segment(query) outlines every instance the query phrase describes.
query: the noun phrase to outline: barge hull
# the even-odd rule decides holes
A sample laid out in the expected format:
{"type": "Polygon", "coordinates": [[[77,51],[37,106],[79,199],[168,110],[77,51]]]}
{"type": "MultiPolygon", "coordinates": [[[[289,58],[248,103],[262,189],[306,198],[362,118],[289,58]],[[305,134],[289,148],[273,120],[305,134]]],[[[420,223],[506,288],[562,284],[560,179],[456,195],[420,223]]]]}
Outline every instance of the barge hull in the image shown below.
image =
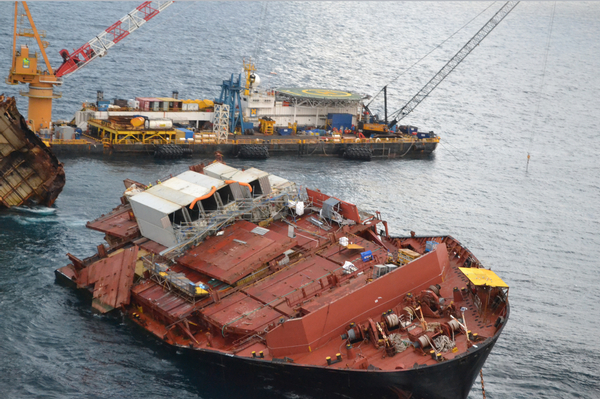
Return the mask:
{"type": "MultiPolygon", "coordinates": [[[[178,146],[190,149],[193,156],[212,156],[217,152],[229,157],[238,157],[243,147],[259,145],[267,148],[269,156],[288,155],[296,155],[302,157],[341,157],[348,148],[355,146],[367,147],[371,152],[373,158],[383,159],[394,158],[428,156],[434,152],[438,143],[434,141],[413,143],[408,142],[392,143],[346,144],[321,142],[317,143],[303,143],[300,139],[295,142],[283,143],[269,142],[257,144],[253,143],[238,143],[218,144],[214,143],[200,144],[182,144],[178,146]]],[[[153,155],[159,146],[152,144],[116,144],[104,147],[102,143],[72,144],[54,144],[50,145],[55,155],[117,154],[141,154],[153,155]]]]}

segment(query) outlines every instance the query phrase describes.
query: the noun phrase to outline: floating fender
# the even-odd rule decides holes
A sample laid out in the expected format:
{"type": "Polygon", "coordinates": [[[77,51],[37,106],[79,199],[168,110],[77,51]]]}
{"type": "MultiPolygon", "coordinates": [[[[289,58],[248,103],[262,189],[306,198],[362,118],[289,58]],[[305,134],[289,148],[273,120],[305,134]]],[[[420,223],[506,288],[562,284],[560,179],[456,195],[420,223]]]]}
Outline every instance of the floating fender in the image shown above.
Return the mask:
{"type": "Polygon", "coordinates": [[[154,153],[154,157],[158,159],[178,159],[183,157],[192,155],[192,150],[189,148],[185,148],[172,144],[160,145],[162,146],[157,147],[154,153]]]}
{"type": "Polygon", "coordinates": [[[268,147],[263,145],[245,145],[241,147],[241,148],[238,154],[239,158],[250,159],[267,159],[269,155],[268,152],[268,147]]]}
{"type": "Polygon", "coordinates": [[[370,148],[363,146],[351,145],[346,147],[343,156],[345,159],[356,160],[370,161],[372,157],[372,151],[370,148]]]}

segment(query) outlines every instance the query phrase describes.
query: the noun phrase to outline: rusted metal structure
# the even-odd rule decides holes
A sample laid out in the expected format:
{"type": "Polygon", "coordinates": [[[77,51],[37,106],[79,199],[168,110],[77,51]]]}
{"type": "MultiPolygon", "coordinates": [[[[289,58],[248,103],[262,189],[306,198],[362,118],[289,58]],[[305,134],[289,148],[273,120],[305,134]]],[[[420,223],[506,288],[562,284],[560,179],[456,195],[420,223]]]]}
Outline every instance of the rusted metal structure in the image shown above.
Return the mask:
{"type": "Polygon", "coordinates": [[[65,183],[65,175],[63,166],[37,135],[29,129],[24,119],[17,110],[15,99],[0,96],[0,207],[10,207],[37,203],[41,205],[51,206],[59,195],[65,183]]]}
{"type": "Polygon", "coordinates": [[[391,237],[380,213],[369,214],[344,201],[254,168],[242,171],[216,161],[206,166],[200,165],[147,186],[128,180],[121,204],[110,213],[87,224],[90,228],[104,232],[107,244],[99,245],[97,254],[84,260],[68,255],[72,263],[56,271],[57,279],[92,293],[94,308],[103,313],[117,308],[146,331],[194,358],[194,370],[234,385],[263,379],[280,391],[306,392],[317,397],[372,398],[467,398],[472,385],[509,317],[508,287],[493,271],[484,268],[471,252],[450,236],[422,237],[391,237]]]}

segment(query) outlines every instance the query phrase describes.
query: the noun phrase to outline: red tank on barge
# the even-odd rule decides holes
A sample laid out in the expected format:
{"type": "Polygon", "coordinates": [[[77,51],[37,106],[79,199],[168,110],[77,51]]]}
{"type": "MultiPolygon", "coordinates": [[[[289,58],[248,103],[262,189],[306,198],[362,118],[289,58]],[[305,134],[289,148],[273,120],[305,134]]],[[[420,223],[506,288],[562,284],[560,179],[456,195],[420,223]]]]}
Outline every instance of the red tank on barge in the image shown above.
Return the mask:
{"type": "MultiPolygon", "coordinates": [[[[86,225],[105,234],[106,244],[99,245],[97,254],[82,260],[68,254],[72,263],[56,271],[57,280],[67,282],[92,294],[92,306],[99,312],[121,311],[140,327],[194,359],[194,371],[228,384],[251,384],[262,379],[278,392],[292,392],[310,397],[379,398],[466,398],[486,359],[500,335],[509,316],[508,287],[493,271],[484,268],[473,254],[452,236],[392,237],[381,215],[362,212],[355,205],[254,168],[240,170],[218,162],[202,165],[147,186],[127,179],[120,206],[86,225]]],[[[250,397],[256,387],[246,385],[250,397]]]]}

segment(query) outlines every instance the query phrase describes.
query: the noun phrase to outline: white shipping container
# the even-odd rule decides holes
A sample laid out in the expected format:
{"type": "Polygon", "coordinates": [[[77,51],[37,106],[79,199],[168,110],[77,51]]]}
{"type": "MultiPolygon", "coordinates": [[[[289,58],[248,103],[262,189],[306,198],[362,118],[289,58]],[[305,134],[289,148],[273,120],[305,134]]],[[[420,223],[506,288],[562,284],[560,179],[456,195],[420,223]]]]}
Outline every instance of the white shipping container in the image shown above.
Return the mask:
{"type": "Polygon", "coordinates": [[[210,192],[210,189],[184,180],[177,177],[174,177],[162,183],[161,186],[165,186],[191,196],[193,198],[191,202],[196,198],[203,196],[210,192]]]}
{"type": "Polygon", "coordinates": [[[176,241],[174,232],[168,216],[182,207],[175,203],[153,195],[148,190],[132,196],[129,200],[131,205],[142,235],[168,247],[175,245],[176,241]]]}
{"type": "Polygon", "coordinates": [[[146,192],[158,197],[176,204],[182,207],[184,207],[192,203],[197,196],[194,196],[178,190],[176,190],[164,184],[158,184],[147,190],[146,192]]]}
{"type": "Polygon", "coordinates": [[[198,173],[191,171],[187,171],[175,176],[179,179],[210,189],[214,186],[218,189],[226,185],[224,181],[207,175],[198,173]]]}
{"type": "Polygon", "coordinates": [[[61,137],[60,138],[60,139],[67,140],[72,140],[75,133],[75,129],[73,127],[67,126],[59,126],[55,128],[56,135],[61,137]]]}
{"type": "MultiPolygon", "coordinates": [[[[232,180],[245,183],[250,183],[255,181],[259,179],[258,177],[246,171],[241,171],[237,169],[221,163],[216,162],[209,165],[204,168],[204,173],[209,176],[222,179],[223,180],[232,180]]],[[[268,176],[268,173],[255,169],[255,173],[259,174],[264,172],[264,176],[268,176]]]]}
{"type": "Polygon", "coordinates": [[[138,224],[142,235],[167,247],[171,247],[177,244],[176,238],[174,233],[172,229],[168,230],[154,225],[147,222],[143,220],[138,220],[138,224]]]}

